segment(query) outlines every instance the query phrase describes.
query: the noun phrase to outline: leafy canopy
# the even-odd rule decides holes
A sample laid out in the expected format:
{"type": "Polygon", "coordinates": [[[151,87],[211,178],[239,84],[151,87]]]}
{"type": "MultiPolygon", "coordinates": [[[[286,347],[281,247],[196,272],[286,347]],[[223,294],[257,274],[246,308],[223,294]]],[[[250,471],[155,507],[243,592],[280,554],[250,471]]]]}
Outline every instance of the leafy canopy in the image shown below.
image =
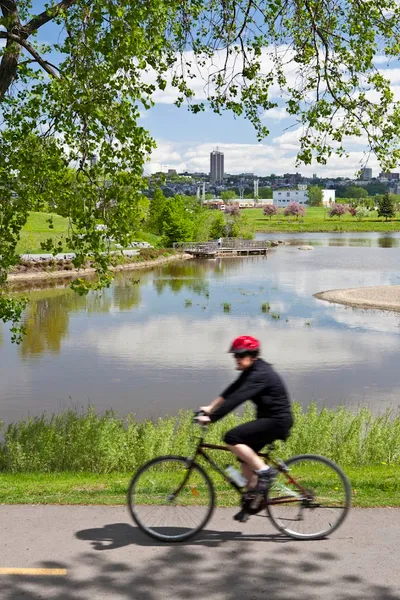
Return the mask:
{"type": "MultiPolygon", "coordinates": [[[[398,57],[400,50],[400,6],[396,0],[371,0],[367,3],[356,0],[260,0],[192,0],[63,0],[44,5],[42,11],[34,12],[30,0],[0,0],[0,51],[0,284],[6,281],[8,269],[16,262],[15,246],[29,211],[49,202],[70,219],[69,245],[76,253],[75,266],[82,267],[89,255],[96,266],[99,286],[110,284],[108,245],[104,235],[94,227],[100,221],[107,226],[108,237],[125,246],[140,227],[149,205],[142,195],[144,165],[155,143],[139,122],[140,110],[151,108],[155,92],[174,88],[178,107],[187,99],[191,110],[196,113],[210,106],[217,114],[227,109],[250,120],[260,140],[269,133],[264,116],[282,100],[288,113],[298,120],[301,129],[298,161],[325,163],[333,153],[344,154],[347,136],[364,137],[385,170],[396,166],[400,155],[398,140],[400,107],[394,99],[388,79],[376,68],[375,56],[398,57]],[[46,42],[45,24],[51,22],[59,28],[54,43],[46,42]]],[[[4,285],[0,297],[0,319],[18,322],[23,306],[6,296],[4,285]]],[[[85,293],[88,284],[81,282],[76,288],[85,293]]],[[[45,250],[56,251],[50,239],[45,250]]]]}

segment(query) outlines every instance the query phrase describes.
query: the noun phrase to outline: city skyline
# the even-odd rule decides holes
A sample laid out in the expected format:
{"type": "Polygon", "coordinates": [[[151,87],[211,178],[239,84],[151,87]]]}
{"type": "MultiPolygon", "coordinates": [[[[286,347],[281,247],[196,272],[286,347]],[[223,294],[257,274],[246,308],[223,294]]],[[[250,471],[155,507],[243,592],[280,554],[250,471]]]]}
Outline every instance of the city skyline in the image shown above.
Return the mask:
{"type": "MultiPolygon", "coordinates": [[[[260,177],[280,173],[301,171],[304,176],[312,178],[314,173],[319,178],[329,178],[346,177],[352,179],[357,179],[357,173],[364,167],[371,169],[375,177],[382,172],[382,168],[375,157],[370,157],[367,165],[362,165],[361,161],[365,158],[365,153],[360,151],[352,151],[348,160],[344,157],[332,156],[327,165],[318,165],[314,163],[310,165],[296,164],[295,158],[285,155],[286,150],[275,149],[275,145],[239,143],[214,143],[188,144],[181,142],[175,143],[162,140],[152,154],[145,168],[147,174],[170,169],[175,169],[179,172],[188,171],[210,173],[210,151],[217,147],[224,156],[225,173],[229,173],[235,175],[246,172],[251,172],[260,177]]],[[[290,146],[293,150],[294,144],[284,142],[284,147],[290,146]]]]}

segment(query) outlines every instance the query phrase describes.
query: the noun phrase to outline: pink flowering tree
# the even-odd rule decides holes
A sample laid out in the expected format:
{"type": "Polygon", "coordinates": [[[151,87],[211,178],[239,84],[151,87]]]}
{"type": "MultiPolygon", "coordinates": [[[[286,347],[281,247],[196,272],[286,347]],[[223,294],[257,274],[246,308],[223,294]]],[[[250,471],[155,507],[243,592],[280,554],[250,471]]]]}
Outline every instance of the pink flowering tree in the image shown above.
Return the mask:
{"type": "Polygon", "coordinates": [[[278,207],[272,204],[268,204],[263,207],[263,213],[265,216],[269,216],[270,218],[271,219],[273,215],[275,215],[279,213],[278,207]]]}
{"type": "Polygon", "coordinates": [[[292,202],[285,208],[284,213],[285,216],[295,216],[297,219],[299,216],[304,217],[305,213],[305,207],[295,202],[292,202]]]}
{"type": "Polygon", "coordinates": [[[331,206],[329,213],[328,213],[330,217],[338,216],[339,218],[347,212],[348,212],[348,207],[345,205],[336,203],[331,206]]]}
{"type": "Polygon", "coordinates": [[[239,205],[235,204],[236,205],[226,205],[225,212],[225,214],[228,214],[233,216],[237,216],[240,214],[240,210],[239,205]]]}
{"type": "Polygon", "coordinates": [[[349,206],[348,211],[351,215],[351,216],[356,217],[357,215],[358,208],[356,207],[350,207],[349,206]]]}

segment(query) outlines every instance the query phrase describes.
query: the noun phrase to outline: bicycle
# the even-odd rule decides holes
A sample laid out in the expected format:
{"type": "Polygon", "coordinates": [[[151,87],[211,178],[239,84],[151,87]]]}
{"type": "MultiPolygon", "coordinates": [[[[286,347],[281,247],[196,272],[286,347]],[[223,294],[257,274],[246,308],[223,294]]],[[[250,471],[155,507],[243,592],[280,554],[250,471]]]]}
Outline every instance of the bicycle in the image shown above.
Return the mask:
{"type": "MultiPolygon", "coordinates": [[[[128,508],[133,519],[141,530],[155,539],[167,542],[179,542],[188,540],[203,529],[212,515],[215,505],[215,487],[205,469],[195,461],[199,457],[205,459],[241,497],[242,502],[249,497],[250,492],[236,484],[212,459],[204,450],[206,449],[231,452],[226,446],[204,443],[204,425],[193,457],[168,455],[155,458],[141,466],[132,479],[128,489],[128,508]]],[[[275,445],[270,444],[266,453],[259,453],[268,463],[277,469],[278,473],[258,508],[253,511],[250,507],[248,511],[252,515],[266,510],[268,516],[277,529],[291,538],[302,540],[312,540],[324,538],[333,532],[344,522],[351,505],[351,486],[345,474],[334,462],[323,456],[308,454],[295,456],[284,461],[270,457],[275,445]]]]}

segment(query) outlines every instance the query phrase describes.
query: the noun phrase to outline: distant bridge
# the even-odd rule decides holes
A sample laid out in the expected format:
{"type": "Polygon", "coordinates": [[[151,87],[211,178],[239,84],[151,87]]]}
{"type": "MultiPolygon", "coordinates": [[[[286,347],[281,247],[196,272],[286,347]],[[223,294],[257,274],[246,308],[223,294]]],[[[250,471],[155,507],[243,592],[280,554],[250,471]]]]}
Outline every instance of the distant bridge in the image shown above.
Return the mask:
{"type": "Polygon", "coordinates": [[[191,254],[196,258],[209,258],[235,256],[254,255],[265,255],[270,245],[270,241],[249,240],[234,238],[223,238],[220,246],[217,241],[193,243],[191,242],[173,243],[175,250],[191,254]]]}

